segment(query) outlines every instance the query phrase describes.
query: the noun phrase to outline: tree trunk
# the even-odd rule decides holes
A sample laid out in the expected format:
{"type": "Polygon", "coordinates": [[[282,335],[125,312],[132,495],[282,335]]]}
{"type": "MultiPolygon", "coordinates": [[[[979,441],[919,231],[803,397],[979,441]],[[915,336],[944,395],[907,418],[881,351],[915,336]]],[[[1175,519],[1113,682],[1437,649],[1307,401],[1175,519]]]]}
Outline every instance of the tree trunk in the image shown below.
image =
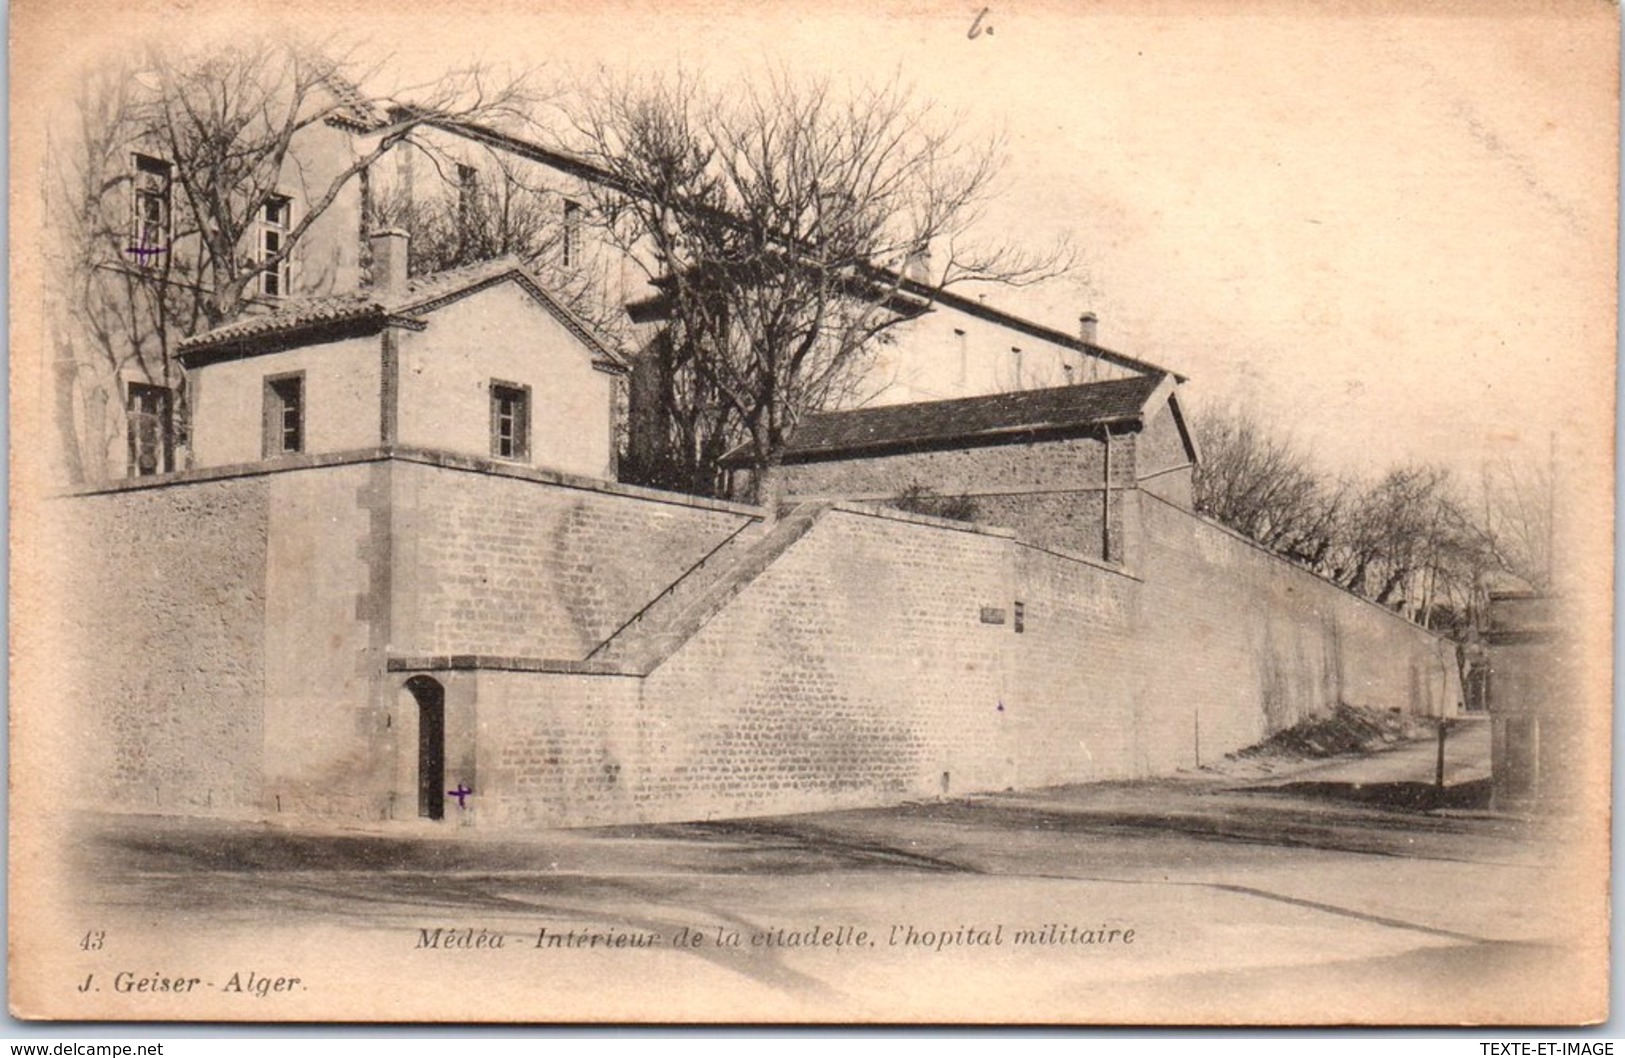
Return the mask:
{"type": "Polygon", "coordinates": [[[75,425],[74,404],[74,385],[78,366],[71,360],[60,360],[55,365],[56,399],[55,409],[64,470],[70,484],[77,485],[83,484],[85,480],[83,460],[80,449],[80,439],[75,425]]]}
{"type": "Polygon", "coordinates": [[[769,512],[770,517],[777,517],[784,498],[784,483],[781,466],[775,458],[755,468],[755,500],[758,506],[766,508],[769,512]]]}

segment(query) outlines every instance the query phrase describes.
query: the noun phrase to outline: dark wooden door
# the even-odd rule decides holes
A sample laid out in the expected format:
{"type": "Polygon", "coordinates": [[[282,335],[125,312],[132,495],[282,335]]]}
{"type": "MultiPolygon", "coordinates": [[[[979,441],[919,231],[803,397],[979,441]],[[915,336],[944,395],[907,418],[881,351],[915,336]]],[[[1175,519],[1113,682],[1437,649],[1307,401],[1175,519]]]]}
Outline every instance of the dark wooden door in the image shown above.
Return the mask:
{"type": "Polygon", "coordinates": [[[444,817],[445,795],[444,787],[445,759],[444,689],[438,682],[425,676],[409,681],[408,686],[416,699],[419,711],[418,734],[418,815],[438,821],[444,817]]]}

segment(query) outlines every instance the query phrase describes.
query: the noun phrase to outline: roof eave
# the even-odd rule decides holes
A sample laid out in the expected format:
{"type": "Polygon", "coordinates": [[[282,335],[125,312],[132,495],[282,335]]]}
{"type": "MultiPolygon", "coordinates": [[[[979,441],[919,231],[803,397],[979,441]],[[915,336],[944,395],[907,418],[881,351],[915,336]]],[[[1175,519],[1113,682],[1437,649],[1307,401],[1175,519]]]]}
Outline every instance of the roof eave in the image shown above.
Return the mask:
{"type": "Polygon", "coordinates": [[[940,304],[1092,356],[1109,363],[1145,374],[1169,374],[1182,384],[1188,377],[1159,365],[1084,341],[1076,336],[1012,314],[954,292],[904,277],[899,284],[900,290],[926,300],[932,304],[940,304]]]}
{"type": "MultiPolygon", "coordinates": [[[[1039,422],[956,433],[913,437],[878,439],[871,442],[789,450],[784,455],[785,464],[815,461],[846,456],[868,456],[878,454],[893,454],[965,443],[992,443],[1029,437],[1039,440],[1053,440],[1085,435],[1105,428],[1143,425],[1143,412],[1096,417],[1082,422],[1039,422]]],[[[741,445],[725,454],[719,462],[723,467],[736,469],[750,465],[742,458],[747,446],[741,445]]]]}
{"type": "Polygon", "coordinates": [[[324,341],[334,341],[352,337],[363,337],[379,331],[393,320],[375,305],[369,311],[265,331],[182,344],[176,355],[183,367],[189,369],[227,360],[241,359],[281,351],[289,347],[324,341]]]}

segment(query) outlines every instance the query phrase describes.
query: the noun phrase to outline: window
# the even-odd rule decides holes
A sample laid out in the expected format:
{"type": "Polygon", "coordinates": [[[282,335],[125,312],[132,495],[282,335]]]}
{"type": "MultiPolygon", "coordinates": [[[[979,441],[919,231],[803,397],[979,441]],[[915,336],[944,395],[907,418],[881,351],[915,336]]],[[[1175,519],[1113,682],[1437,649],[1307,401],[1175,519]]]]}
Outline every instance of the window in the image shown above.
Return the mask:
{"type": "Polygon", "coordinates": [[[1023,601],[1015,601],[1013,608],[1013,624],[1014,632],[1018,634],[1024,633],[1025,629],[1025,609],[1023,601]]]}
{"type": "Polygon", "coordinates": [[[133,211],[130,245],[125,250],[140,267],[149,267],[159,262],[161,254],[167,251],[170,240],[171,165],[162,160],[139,154],[135,156],[133,211]]]}
{"type": "Polygon", "coordinates": [[[563,202],[563,216],[561,250],[561,263],[565,268],[576,267],[580,264],[581,249],[580,245],[581,207],[579,203],[568,199],[563,202]]]}
{"type": "Polygon", "coordinates": [[[166,427],[170,405],[170,391],[164,387],[130,382],[127,389],[126,407],[128,454],[128,475],[132,477],[147,476],[172,470],[173,464],[166,427]]]}
{"type": "Polygon", "coordinates": [[[492,456],[506,460],[526,460],[529,456],[530,388],[510,383],[493,381],[491,387],[492,456]]]}
{"type": "Polygon", "coordinates": [[[264,400],[264,453],[267,458],[304,451],[303,371],[266,378],[264,400]]]}
{"type": "Polygon", "coordinates": [[[290,224],[292,201],[284,196],[272,196],[262,207],[258,225],[259,259],[262,264],[269,264],[259,275],[259,291],[263,296],[277,298],[286,296],[289,288],[289,260],[285,257],[270,264],[277,255],[285,251],[290,224]]]}

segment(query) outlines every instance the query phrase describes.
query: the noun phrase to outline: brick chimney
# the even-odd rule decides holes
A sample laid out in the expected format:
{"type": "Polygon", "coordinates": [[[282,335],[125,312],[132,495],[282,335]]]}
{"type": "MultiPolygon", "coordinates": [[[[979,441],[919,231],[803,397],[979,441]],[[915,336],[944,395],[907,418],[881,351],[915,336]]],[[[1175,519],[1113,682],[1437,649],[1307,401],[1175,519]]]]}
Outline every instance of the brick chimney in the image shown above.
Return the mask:
{"type": "Polygon", "coordinates": [[[1084,312],[1079,319],[1079,336],[1082,342],[1091,345],[1096,344],[1096,337],[1098,318],[1094,312],[1084,312]]]}
{"type": "Polygon", "coordinates": [[[397,293],[405,289],[407,278],[409,235],[400,229],[382,229],[369,236],[372,257],[371,274],[371,289],[384,293],[397,293]]]}

